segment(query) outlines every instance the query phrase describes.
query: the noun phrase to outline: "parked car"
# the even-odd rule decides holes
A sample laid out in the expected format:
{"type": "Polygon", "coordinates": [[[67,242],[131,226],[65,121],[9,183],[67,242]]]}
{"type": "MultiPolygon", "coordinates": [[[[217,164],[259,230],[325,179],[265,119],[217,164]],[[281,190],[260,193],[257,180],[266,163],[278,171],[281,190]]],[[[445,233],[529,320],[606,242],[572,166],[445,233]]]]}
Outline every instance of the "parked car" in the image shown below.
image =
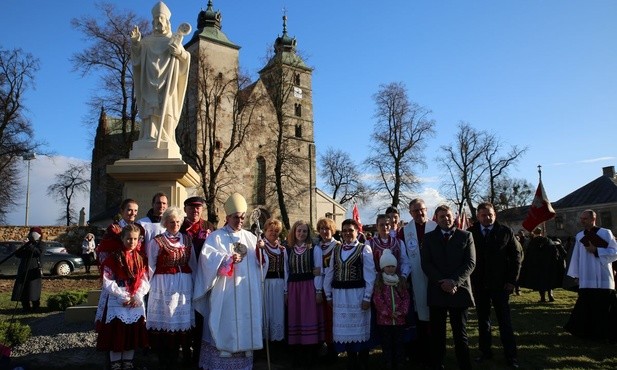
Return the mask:
{"type": "MultiPolygon", "coordinates": [[[[43,254],[41,258],[42,268],[44,274],[48,274],[64,276],[69,275],[76,270],[82,269],[85,266],[81,257],[68,253],[66,249],[62,243],[54,241],[43,241],[43,254]]],[[[18,270],[20,259],[13,255],[16,250],[24,244],[24,242],[14,241],[0,241],[0,262],[9,257],[7,260],[0,264],[0,275],[16,275],[18,270]]]]}

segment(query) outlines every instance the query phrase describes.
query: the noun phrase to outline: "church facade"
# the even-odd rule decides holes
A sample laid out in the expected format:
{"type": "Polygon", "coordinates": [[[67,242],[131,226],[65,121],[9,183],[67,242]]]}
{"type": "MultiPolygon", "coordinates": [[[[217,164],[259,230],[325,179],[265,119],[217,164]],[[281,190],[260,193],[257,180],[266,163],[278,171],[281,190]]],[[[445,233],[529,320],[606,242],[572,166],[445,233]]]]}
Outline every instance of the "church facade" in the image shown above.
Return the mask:
{"type": "MultiPolygon", "coordinates": [[[[240,47],[233,42],[222,32],[220,12],[214,11],[210,0],[206,9],[199,12],[196,31],[184,47],[191,55],[191,67],[185,103],[176,136],[184,160],[200,174],[203,185],[194,193],[203,196],[214,205],[203,218],[218,219],[218,226],[222,226],[224,220],[223,203],[229,194],[236,192],[244,195],[251,211],[259,209],[261,225],[270,215],[288,221],[290,225],[301,219],[315,226],[318,218],[324,215],[317,212],[316,163],[312,95],[312,71],[296,52],[296,40],[287,34],[286,17],[283,17],[283,34],[275,39],[273,52],[267,63],[260,71],[256,81],[251,81],[240,73],[239,58],[240,47]]],[[[98,128],[93,153],[93,174],[97,173],[98,178],[110,182],[106,187],[115,190],[110,194],[96,186],[93,175],[92,198],[100,198],[91,200],[91,216],[104,213],[104,208],[119,202],[117,187],[110,186],[113,181],[95,169],[104,169],[104,162],[110,159],[96,146],[104,141],[98,135],[105,135],[105,130],[98,128]]],[[[148,209],[150,205],[141,205],[142,210],[148,209]]],[[[251,222],[245,219],[245,227],[251,222]]]]}

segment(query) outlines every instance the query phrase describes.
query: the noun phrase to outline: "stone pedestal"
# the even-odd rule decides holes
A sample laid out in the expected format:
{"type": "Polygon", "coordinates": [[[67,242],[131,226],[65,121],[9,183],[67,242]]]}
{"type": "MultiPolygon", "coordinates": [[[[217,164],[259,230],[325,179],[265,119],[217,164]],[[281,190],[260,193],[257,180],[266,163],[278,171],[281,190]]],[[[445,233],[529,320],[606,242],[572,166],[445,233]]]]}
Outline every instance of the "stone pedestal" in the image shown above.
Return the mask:
{"type": "Polygon", "coordinates": [[[188,196],[187,188],[193,188],[199,185],[200,181],[199,176],[190,166],[180,159],[173,158],[169,159],[124,159],[116,161],[113,165],[108,165],[106,169],[107,173],[116,179],[124,182],[123,199],[132,198],[140,204],[138,218],[145,217],[147,211],[151,208],[152,196],[158,192],[164,192],[168,198],[168,205],[182,207],[184,201],[188,196]]]}
{"type": "Polygon", "coordinates": [[[138,140],[133,143],[132,149],[129,155],[130,159],[181,159],[180,149],[178,145],[175,141],[163,141],[158,144],[158,147],[156,140],[138,140]]]}

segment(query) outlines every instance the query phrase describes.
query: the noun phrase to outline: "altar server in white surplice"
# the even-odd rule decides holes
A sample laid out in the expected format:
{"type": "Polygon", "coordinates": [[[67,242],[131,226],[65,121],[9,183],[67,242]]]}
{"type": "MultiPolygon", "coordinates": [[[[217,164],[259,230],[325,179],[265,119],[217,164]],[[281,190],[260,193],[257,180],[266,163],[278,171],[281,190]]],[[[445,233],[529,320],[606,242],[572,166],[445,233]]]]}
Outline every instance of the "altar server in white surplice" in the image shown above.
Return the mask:
{"type": "Polygon", "coordinates": [[[209,369],[252,369],[253,350],[262,349],[262,295],[260,266],[257,259],[256,250],[257,239],[251,232],[241,229],[246,216],[247,202],[241,194],[233,193],[225,203],[226,225],[211,233],[206,240],[202,249],[195,283],[194,304],[197,311],[203,315],[205,323],[202,338],[202,345],[199,363],[200,368],[209,369]]]}

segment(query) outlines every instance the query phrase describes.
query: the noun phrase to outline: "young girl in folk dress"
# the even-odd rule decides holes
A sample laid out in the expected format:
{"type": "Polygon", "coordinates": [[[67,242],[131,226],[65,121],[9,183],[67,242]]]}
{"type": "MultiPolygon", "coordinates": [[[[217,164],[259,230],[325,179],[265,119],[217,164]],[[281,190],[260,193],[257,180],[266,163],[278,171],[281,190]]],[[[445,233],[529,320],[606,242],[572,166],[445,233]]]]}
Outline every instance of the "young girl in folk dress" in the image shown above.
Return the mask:
{"type": "Polygon", "coordinates": [[[410,295],[407,288],[405,279],[396,273],[397,267],[397,261],[390,250],[384,250],[380,258],[380,269],[383,271],[378,275],[376,280],[372,298],[375,308],[377,327],[380,336],[385,369],[395,369],[402,368],[404,364],[403,340],[403,336],[406,320],[406,316],[409,310],[410,302],[410,295]]]}
{"type": "Polygon", "coordinates": [[[285,275],[285,265],[286,257],[285,248],[279,241],[279,235],[282,229],[282,222],[276,219],[270,218],[264,223],[264,236],[263,243],[257,251],[261,260],[265,262],[264,269],[265,279],[264,283],[265,295],[265,312],[264,335],[267,340],[277,342],[282,342],[285,338],[285,305],[284,294],[286,290],[285,275]]]}
{"type": "MultiPolygon", "coordinates": [[[[322,280],[325,276],[325,268],[330,265],[330,261],[335,247],[342,244],[333,237],[336,232],[336,224],[332,219],[323,217],[317,221],[317,230],[319,234],[319,246],[322,252],[322,257],[323,265],[322,272],[322,280]]],[[[338,357],[334,346],[332,332],[333,319],[332,318],[332,308],[330,305],[323,303],[322,306],[324,314],[325,339],[325,343],[327,347],[327,352],[325,358],[325,362],[332,362],[336,361],[338,357]]],[[[322,301],[325,302],[325,293],[322,293],[322,301]]]]}
{"type": "Polygon", "coordinates": [[[98,334],[97,343],[97,349],[109,351],[111,370],[122,370],[133,369],[134,350],[147,347],[147,333],[145,323],[145,316],[144,295],[149,291],[149,285],[147,271],[147,263],[137,250],[140,239],[140,228],[135,225],[127,225],[122,229],[120,236],[124,247],[111,251],[102,263],[102,292],[96,315],[96,325],[98,334]]]}
{"type": "Polygon", "coordinates": [[[322,262],[321,248],[313,248],[310,236],[309,225],[303,221],[297,221],[293,226],[288,235],[287,261],[285,273],[287,284],[286,300],[288,309],[288,345],[295,345],[298,352],[294,358],[296,367],[299,363],[310,367],[316,356],[317,345],[324,340],[323,311],[321,307],[322,299],[322,278],[321,274],[322,262]]]}
{"type": "Polygon", "coordinates": [[[373,254],[375,265],[377,269],[377,273],[381,272],[379,265],[380,258],[383,252],[387,249],[391,251],[398,263],[397,270],[397,274],[401,274],[401,267],[408,265],[407,256],[404,252],[404,247],[402,242],[395,236],[390,233],[392,220],[385,214],[379,214],[376,219],[377,234],[371,239],[370,239],[368,243],[371,247],[373,254]]]}

